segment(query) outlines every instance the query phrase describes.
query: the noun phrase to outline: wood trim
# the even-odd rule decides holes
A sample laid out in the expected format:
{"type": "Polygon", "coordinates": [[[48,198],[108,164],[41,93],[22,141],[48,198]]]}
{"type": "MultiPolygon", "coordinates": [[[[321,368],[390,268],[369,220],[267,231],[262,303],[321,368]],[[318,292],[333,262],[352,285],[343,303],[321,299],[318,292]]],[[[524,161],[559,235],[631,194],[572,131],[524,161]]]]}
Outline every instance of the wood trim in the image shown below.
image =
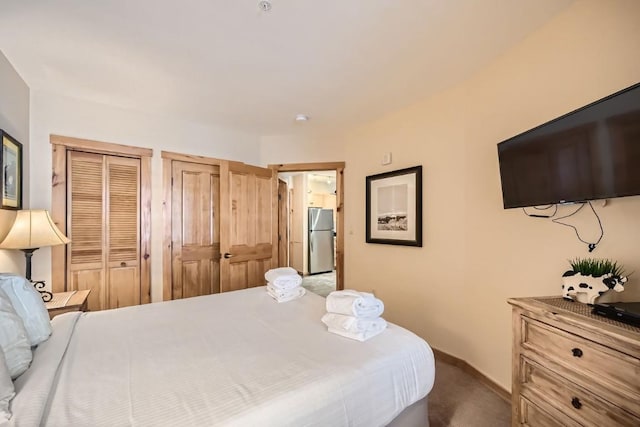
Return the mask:
{"type": "Polygon", "coordinates": [[[163,156],[163,228],[164,232],[163,241],[163,301],[167,301],[172,300],[172,259],[171,255],[172,249],[171,245],[172,233],[172,158],[163,156]]]}
{"type": "Polygon", "coordinates": [[[94,153],[109,154],[122,155],[134,157],[151,157],[153,153],[152,149],[137,147],[126,145],[69,137],[51,134],[50,137],[50,143],[55,144],[82,151],[83,150],[94,153]]]}
{"type": "MultiPolygon", "coordinates": [[[[279,225],[278,186],[278,178],[277,171],[271,169],[272,205],[272,218],[271,222],[272,240],[271,238],[272,246],[271,268],[279,267],[279,241],[278,239],[279,225]]],[[[258,217],[258,213],[256,213],[256,218],[258,217]]]]}
{"type": "Polygon", "coordinates": [[[280,164],[271,164],[267,167],[274,169],[278,172],[296,172],[313,171],[332,170],[345,169],[345,162],[323,162],[321,163],[302,163],[280,164]]]}
{"type": "Polygon", "coordinates": [[[151,208],[151,189],[152,185],[151,180],[151,157],[145,157],[140,158],[140,255],[140,279],[141,291],[140,300],[141,304],[151,303],[151,208]]]}
{"type": "Polygon", "coordinates": [[[504,400],[510,404],[511,404],[511,393],[510,393],[467,362],[463,360],[442,351],[436,349],[432,347],[435,359],[454,366],[476,379],[486,386],[504,400]]]}
{"type": "Polygon", "coordinates": [[[519,344],[522,342],[523,334],[523,324],[520,319],[520,317],[522,310],[516,306],[512,311],[512,340],[513,344],[512,355],[512,390],[511,401],[512,425],[515,425],[517,419],[519,425],[520,393],[520,358],[521,348],[519,344]]]}
{"type": "MultiPolygon", "coordinates": [[[[231,207],[229,204],[230,182],[229,178],[230,174],[230,161],[223,161],[220,166],[220,212],[219,216],[220,224],[220,250],[221,256],[231,250],[230,245],[231,207]]],[[[230,261],[221,257],[220,268],[220,292],[228,291],[230,278],[230,261]]]]}
{"type": "Polygon", "coordinates": [[[267,166],[277,173],[282,172],[303,172],[325,170],[336,170],[336,208],[337,212],[336,219],[336,290],[344,290],[344,272],[345,268],[344,261],[344,174],[345,162],[326,162],[324,163],[303,163],[281,164],[274,164],[267,166]]]}
{"type": "MultiPolygon", "coordinates": [[[[53,144],[52,147],[52,190],[51,215],[54,222],[63,234],[67,235],[66,208],[66,148],[62,145],[53,144]]],[[[65,245],[51,246],[52,290],[53,293],[65,292],[66,276],[66,264],[65,259],[66,249],[65,245]]]]}
{"type": "Polygon", "coordinates": [[[219,159],[210,157],[178,153],[165,151],[161,151],[161,157],[162,159],[182,161],[185,162],[204,164],[220,166],[224,159],[219,159]]]}
{"type": "Polygon", "coordinates": [[[336,208],[337,212],[336,219],[337,224],[336,225],[336,266],[338,267],[336,273],[336,290],[343,290],[345,281],[344,244],[344,175],[344,167],[336,169],[336,208]]]}
{"type": "Polygon", "coordinates": [[[277,177],[277,173],[274,172],[275,178],[278,184],[278,209],[277,213],[278,221],[278,258],[277,267],[284,267],[288,266],[289,256],[289,247],[290,243],[289,236],[289,208],[289,189],[286,181],[282,180],[277,177]]]}

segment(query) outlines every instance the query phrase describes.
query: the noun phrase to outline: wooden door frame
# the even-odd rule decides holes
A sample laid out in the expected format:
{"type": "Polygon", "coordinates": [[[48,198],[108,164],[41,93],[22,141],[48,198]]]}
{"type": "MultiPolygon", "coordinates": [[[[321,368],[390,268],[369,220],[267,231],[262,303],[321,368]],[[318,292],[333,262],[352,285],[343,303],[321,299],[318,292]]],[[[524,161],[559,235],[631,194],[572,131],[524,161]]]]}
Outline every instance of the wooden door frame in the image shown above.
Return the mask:
{"type": "MultiPolygon", "coordinates": [[[[51,215],[54,222],[63,233],[67,235],[67,190],[66,186],[67,174],[67,151],[80,151],[92,153],[119,156],[140,159],[140,293],[140,300],[142,304],[151,303],[151,158],[154,150],[145,148],[63,136],[51,134],[49,139],[52,146],[52,188],[51,215]]],[[[52,279],[52,289],[53,293],[66,291],[66,249],[64,245],[51,247],[52,279]]]]}
{"type": "Polygon", "coordinates": [[[336,289],[340,290],[344,289],[344,174],[345,162],[325,162],[321,163],[302,163],[280,164],[272,164],[267,167],[275,170],[276,174],[282,172],[300,172],[323,171],[333,170],[336,171],[336,212],[337,210],[336,221],[336,289]]]}
{"type": "Polygon", "coordinates": [[[289,215],[289,187],[286,181],[282,180],[276,175],[275,179],[277,180],[278,186],[278,208],[277,212],[278,218],[278,260],[277,267],[283,267],[288,265],[290,248],[289,247],[289,215]],[[280,256],[281,241],[284,239],[284,249],[283,254],[286,262],[283,266],[283,261],[280,256]],[[285,221],[283,221],[281,206],[284,202],[285,209],[285,221]],[[284,222],[284,235],[280,233],[283,222],[284,222]],[[284,193],[281,192],[281,183],[284,184],[284,193]],[[282,193],[285,196],[281,198],[282,193]]]}

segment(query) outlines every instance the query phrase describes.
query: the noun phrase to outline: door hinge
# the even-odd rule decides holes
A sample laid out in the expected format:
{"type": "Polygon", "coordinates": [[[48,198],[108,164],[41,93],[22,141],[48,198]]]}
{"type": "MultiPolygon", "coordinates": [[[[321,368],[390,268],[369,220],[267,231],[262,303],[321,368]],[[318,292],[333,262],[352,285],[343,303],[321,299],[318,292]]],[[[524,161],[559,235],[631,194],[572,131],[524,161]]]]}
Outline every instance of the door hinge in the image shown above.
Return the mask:
{"type": "Polygon", "coordinates": [[[281,201],[282,199],[282,195],[280,194],[278,194],[278,200],[281,201]]]}
{"type": "Polygon", "coordinates": [[[171,186],[175,185],[174,184],[174,179],[175,178],[171,177],[171,186]]]}

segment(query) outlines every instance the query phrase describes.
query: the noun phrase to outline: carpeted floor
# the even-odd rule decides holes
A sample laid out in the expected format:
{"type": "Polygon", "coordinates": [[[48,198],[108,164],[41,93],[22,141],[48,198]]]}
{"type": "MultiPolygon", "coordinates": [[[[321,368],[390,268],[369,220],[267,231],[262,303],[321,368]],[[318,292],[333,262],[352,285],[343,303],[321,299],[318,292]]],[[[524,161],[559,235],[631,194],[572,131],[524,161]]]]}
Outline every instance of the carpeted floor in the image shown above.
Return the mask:
{"type": "Polygon", "coordinates": [[[304,276],[302,286],[309,291],[325,297],[331,292],[335,290],[336,284],[336,275],[335,270],[333,272],[310,275],[304,276]]]}
{"type": "Polygon", "coordinates": [[[436,372],[434,388],[429,395],[429,411],[430,427],[506,427],[511,425],[511,404],[503,399],[486,386],[470,375],[455,366],[436,360],[436,372]]]}

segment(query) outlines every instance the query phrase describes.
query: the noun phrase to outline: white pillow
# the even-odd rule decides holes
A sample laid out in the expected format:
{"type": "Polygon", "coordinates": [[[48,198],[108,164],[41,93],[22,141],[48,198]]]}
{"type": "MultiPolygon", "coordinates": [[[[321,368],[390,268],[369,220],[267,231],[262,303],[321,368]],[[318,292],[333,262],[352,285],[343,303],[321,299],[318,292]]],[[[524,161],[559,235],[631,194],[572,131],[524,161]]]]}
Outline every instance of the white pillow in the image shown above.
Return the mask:
{"type": "Polygon", "coordinates": [[[0,289],[0,347],[4,354],[4,358],[10,375],[12,379],[16,378],[28,368],[32,359],[32,353],[30,344],[22,320],[15,311],[8,296],[4,291],[0,289]]]}
{"type": "Polygon", "coordinates": [[[42,299],[41,295],[28,280],[21,276],[8,273],[0,273],[0,287],[8,296],[16,312],[21,318],[31,346],[35,346],[48,339],[52,332],[48,312],[42,299]]]}
{"type": "Polygon", "coordinates": [[[11,419],[11,413],[9,407],[10,401],[15,395],[14,385],[11,379],[11,377],[5,361],[4,353],[0,348],[0,424],[11,419]]]}

